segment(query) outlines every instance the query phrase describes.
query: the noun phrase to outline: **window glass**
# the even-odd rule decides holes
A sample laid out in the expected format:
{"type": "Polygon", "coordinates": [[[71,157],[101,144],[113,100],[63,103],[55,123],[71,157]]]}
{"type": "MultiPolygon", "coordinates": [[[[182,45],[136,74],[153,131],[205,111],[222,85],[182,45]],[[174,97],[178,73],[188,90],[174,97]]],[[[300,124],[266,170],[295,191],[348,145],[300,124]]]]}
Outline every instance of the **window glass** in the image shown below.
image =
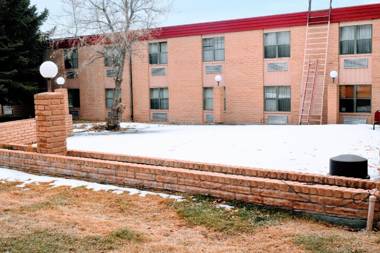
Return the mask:
{"type": "Polygon", "coordinates": [[[340,87],[340,112],[347,113],[371,113],[371,101],[372,91],[370,85],[345,85],[340,87]]]}
{"type": "Polygon", "coordinates": [[[105,95],[106,101],[106,108],[112,108],[113,100],[114,93],[114,89],[106,89],[106,95],[105,93],[106,97],[105,95]]]}
{"type": "Polygon", "coordinates": [[[158,110],[165,110],[169,109],[169,98],[168,89],[166,88],[154,88],[150,89],[150,99],[151,109],[158,110]]]}
{"type": "Polygon", "coordinates": [[[225,57],[225,52],[224,37],[218,37],[216,38],[206,38],[202,40],[203,46],[203,61],[207,62],[212,61],[224,61],[225,57]]]}
{"type": "Polygon", "coordinates": [[[366,54],[371,53],[372,49],[372,26],[370,25],[365,25],[361,26],[358,26],[357,29],[357,53],[360,54],[366,54]]]}
{"type": "Polygon", "coordinates": [[[78,67],[78,49],[76,48],[72,48],[70,49],[65,49],[64,52],[64,61],[65,69],[77,69],[78,67]]]}
{"type": "Polygon", "coordinates": [[[120,49],[113,47],[106,47],[104,50],[104,65],[107,67],[111,67],[118,66],[118,60],[119,60],[121,56],[120,51],[120,49]]]}
{"type": "Polygon", "coordinates": [[[275,111],[283,112],[287,112],[291,111],[291,94],[290,87],[288,86],[267,86],[264,90],[264,95],[265,103],[264,105],[265,111],[270,112],[277,112],[275,111]]]}
{"type": "Polygon", "coordinates": [[[149,46],[149,60],[150,64],[167,64],[168,60],[167,59],[167,42],[161,42],[159,43],[150,43],[149,46]]]}
{"type": "Polygon", "coordinates": [[[264,36],[264,57],[267,58],[273,58],[290,57],[290,32],[286,31],[285,32],[281,32],[265,33],[264,36]]]}
{"type": "Polygon", "coordinates": [[[356,26],[349,26],[340,28],[340,54],[367,54],[372,52],[372,25],[360,25],[356,26]]]}
{"type": "Polygon", "coordinates": [[[213,110],[213,88],[203,88],[203,109],[206,110],[213,110]]]}
{"type": "Polygon", "coordinates": [[[79,108],[80,106],[80,90],[78,89],[68,89],[68,98],[69,108],[79,108]]]}

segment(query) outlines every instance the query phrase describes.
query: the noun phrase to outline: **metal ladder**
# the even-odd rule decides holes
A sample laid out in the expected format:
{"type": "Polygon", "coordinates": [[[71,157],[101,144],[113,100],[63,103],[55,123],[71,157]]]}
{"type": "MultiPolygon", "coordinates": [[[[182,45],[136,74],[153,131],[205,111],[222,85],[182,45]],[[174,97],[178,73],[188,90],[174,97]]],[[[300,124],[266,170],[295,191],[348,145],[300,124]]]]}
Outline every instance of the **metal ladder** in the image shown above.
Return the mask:
{"type": "Polygon", "coordinates": [[[327,68],[327,62],[329,42],[331,18],[332,6],[332,0],[330,0],[330,8],[327,10],[313,12],[311,9],[312,4],[312,0],[309,0],[309,9],[307,17],[306,37],[305,41],[304,58],[301,89],[302,88],[299,118],[299,125],[319,124],[323,124],[323,115],[325,91],[325,84],[327,68]]]}

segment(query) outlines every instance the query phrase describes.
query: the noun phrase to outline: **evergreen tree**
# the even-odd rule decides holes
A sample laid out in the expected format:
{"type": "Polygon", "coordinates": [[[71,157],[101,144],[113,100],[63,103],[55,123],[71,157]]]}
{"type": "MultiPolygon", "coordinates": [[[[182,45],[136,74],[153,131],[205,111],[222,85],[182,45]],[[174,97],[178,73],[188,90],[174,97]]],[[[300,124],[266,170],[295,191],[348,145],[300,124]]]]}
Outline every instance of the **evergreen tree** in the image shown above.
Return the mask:
{"type": "Polygon", "coordinates": [[[39,14],[36,7],[31,5],[29,0],[0,0],[0,104],[17,104],[30,105],[33,109],[33,94],[44,87],[44,81],[39,74],[39,65],[42,63],[46,49],[46,43],[43,34],[38,30],[47,17],[48,13],[46,9],[39,14]]]}

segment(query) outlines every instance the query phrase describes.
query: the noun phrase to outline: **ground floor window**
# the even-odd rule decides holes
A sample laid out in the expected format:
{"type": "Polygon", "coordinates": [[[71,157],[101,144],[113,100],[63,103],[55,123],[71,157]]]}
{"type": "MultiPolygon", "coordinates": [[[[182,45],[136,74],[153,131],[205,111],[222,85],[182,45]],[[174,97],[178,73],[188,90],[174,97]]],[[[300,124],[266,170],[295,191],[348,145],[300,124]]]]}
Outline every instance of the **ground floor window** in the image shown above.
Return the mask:
{"type": "Polygon", "coordinates": [[[68,98],[69,108],[80,108],[80,90],[78,89],[68,89],[68,98]]]}
{"type": "Polygon", "coordinates": [[[266,112],[290,112],[291,110],[291,90],[289,86],[268,86],[264,87],[264,99],[265,101],[264,108],[266,112]]]}
{"type": "Polygon", "coordinates": [[[154,110],[168,110],[169,108],[169,99],[168,88],[151,88],[150,91],[150,108],[154,110]]]}
{"type": "Polygon", "coordinates": [[[372,97],[371,85],[341,85],[340,88],[340,112],[345,113],[371,113],[371,95],[372,97]]]}
{"type": "Polygon", "coordinates": [[[108,109],[112,108],[114,93],[114,89],[106,89],[105,92],[105,98],[106,108],[108,109]]]}
{"type": "Polygon", "coordinates": [[[203,88],[203,109],[206,110],[213,110],[213,88],[209,87],[205,88],[203,88]]]}

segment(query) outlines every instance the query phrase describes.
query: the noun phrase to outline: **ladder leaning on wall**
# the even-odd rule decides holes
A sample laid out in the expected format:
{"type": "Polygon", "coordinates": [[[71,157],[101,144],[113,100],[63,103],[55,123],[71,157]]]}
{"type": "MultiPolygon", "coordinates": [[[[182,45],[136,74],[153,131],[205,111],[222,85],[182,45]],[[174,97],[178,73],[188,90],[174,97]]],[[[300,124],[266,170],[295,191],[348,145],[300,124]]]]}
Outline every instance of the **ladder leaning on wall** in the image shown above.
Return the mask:
{"type": "Polygon", "coordinates": [[[330,29],[332,6],[332,0],[330,0],[330,6],[328,10],[312,12],[312,0],[309,0],[309,8],[307,16],[306,38],[305,43],[303,68],[301,90],[301,98],[299,120],[299,125],[319,124],[323,124],[323,114],[325,90],[325,84],[327,68],[327,62],[329,42],[330,29]]]}

